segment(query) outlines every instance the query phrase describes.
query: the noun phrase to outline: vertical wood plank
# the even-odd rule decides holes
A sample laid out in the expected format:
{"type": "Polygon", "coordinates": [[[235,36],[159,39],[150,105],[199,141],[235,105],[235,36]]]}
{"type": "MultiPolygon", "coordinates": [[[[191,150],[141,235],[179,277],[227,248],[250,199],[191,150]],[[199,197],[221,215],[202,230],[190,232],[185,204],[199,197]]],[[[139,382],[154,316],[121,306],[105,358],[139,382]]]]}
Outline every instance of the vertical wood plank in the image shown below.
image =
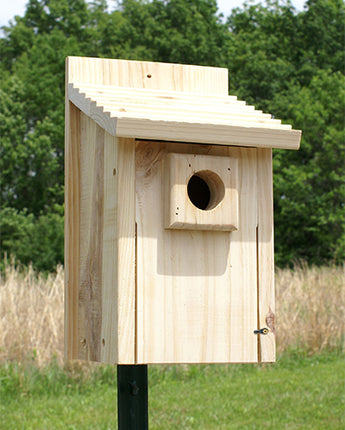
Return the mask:
{"type": "Polygon", "coordinates": [[[260,335],[259,340],[259,359],[263,362],[270,362],[275,361],[275,303],[274,280],[274,246],[273,223],[273,190],[272,149],[258,149],[258,242],[258,291],[259,299],[258,308],[259,316],[258,320],[260,328],[268,327],[270,331],[267,335],[260,335]]]}
{"type": "Polygon", "coordinates": [[[100,361],[101,353],[102,302],[102,273],[103,241],[103,221],[104,187],[103,175],[104,167],[104,131],[92,120],[82,113],[81,118],[81,145],[80,158],[81,168],[80,173],[81,189],[80,210],[80,273],[79,302],[79,337],[80,341],[79,358],[95,361],[100,361]]]}
{"type": "Polygon", "coordinates": [[[117,177],[118,159],[118,147],[116,138],[107,133],[105,135],[104,162],[104,204],[103,237],[102,284],[102,344],[101,361],[105,363],[116,363],[118,355],[118,272],[118,248],[117,244],[118,236],[118,181],[117,177]]]}
{"type": "Polygon", "coordinates": [[[118,310],[118,364],[131,364],[135,362],[135,298],[136,290],[135,267],[135,157],[135,139],[119,139],[117,140],[118,148],[117,175],[118,175],[118,206],[117,210],[118,246],[118,255],[117,259],[118,273],[117,277],[118,283],[118,298],[117,302],[118,310]]]}
{"type": "MultiPolygon", "coordinates": [[[[65,313],[75,320],[75,327],[68,322],[68,327],[74,327],[73,352],[72,358],[111,363],[125,363],[130,364],[135,363],[135,200],[134,139],[117,139],[104,132],[93,120],[81,113],[79,128],[79,154],[76,160],[81,167],[73,172],[78,176],[72,180],[74,184],[80,184],[78,205],[71,205],[78,216],[77,230],[73,225],[74,262],[79,270],[73,270],[74,278],[73,289],[69,288],[68,294],[73,296],[66,304],[69,310],[73,304],[73,310],[65,313]]],[[[65,337],[70,339],[71,335],[65,337]]]]}
{"type": "Polygon", "coordinates": [[[65,355],[66,359],[74,359],[78,357],[78,299],[79,277],[79,265],[80,257],[79,253],[80,223],[80,119],[80,111],[71,103],[66,101],[66,122],[65,145],[65,252],[65,337],[65,355]]]}
{"type": "Polygon", "coordinates": [[[257,274],[256,251],[257,199],[257,180],[256,176],[257,166],[256,149],[240,148],[232,148],[231,153],[236,155],[239,161],[239,229],[231,234],[230,256],[231,280],[231,316],[230,329],[231,347],[230,362],[257,362],[257,339],[253,333],[257,323],[257,274]]]}

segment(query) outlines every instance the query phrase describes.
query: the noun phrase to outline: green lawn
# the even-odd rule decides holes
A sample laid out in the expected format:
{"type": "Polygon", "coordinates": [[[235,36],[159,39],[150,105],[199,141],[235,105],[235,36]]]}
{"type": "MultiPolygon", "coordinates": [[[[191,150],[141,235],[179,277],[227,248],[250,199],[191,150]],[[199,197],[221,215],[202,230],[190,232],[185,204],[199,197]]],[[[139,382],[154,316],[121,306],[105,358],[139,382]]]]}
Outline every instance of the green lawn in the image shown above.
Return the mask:
{"type": "MultiPolygon", "coordinates": [[[[149,408],[150,430],[189,429],[275,429],[320,429],[343,430],[345,426],[345,355],[329,353],[308,358],[294,355],[286,356],[273,365],[259,366],[250,365],[170,366],[149,366],[149,408]]],[[[66,371],[53,364],[48,369],[39,370],[32,365],[24,368],[13,365],[0,367],[0,429],[65,429],[117,429],[117,415],[116,378],[115,369],[109,366],[98,368],[89,375],[80,370],[66,371]]]]}

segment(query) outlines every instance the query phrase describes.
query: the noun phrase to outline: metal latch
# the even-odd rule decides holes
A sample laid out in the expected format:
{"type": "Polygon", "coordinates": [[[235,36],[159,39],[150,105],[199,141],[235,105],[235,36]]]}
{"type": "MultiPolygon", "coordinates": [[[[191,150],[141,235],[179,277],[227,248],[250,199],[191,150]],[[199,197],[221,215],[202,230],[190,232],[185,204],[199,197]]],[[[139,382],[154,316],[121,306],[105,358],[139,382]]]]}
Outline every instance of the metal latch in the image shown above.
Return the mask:
{"type": "Polygon", "coordinates": [[[267,335],[269,333],[269,329],[267,328],[261,328],[263,329],[255,330],[254,329],[254,334],[260,334],[267,335]]]}

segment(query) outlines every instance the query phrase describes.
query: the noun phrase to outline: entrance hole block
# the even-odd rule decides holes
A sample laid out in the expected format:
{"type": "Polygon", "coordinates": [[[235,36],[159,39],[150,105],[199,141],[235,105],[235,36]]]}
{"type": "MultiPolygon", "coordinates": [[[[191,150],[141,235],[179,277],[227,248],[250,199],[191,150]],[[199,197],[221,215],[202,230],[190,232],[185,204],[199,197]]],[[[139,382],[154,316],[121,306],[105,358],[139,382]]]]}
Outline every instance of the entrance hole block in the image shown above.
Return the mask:
{"type": "Polygon", "coordinates": [[[238,167],[237,158],[191,154],[179,154],[171,153],[166,155],[164,162],[165,180],[164,202],[165,206],[165,228],[172,229],[231,231],[238,229],[238,167]]]}

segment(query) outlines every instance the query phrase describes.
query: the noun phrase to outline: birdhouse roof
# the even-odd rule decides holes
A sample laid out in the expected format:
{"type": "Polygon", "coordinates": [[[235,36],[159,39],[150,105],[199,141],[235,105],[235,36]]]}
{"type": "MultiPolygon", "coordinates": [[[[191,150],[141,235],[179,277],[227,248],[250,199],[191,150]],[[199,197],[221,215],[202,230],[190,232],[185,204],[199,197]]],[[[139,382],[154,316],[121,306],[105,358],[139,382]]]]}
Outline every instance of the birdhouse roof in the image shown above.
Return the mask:
{"type": "Polygon", "coordinates": [[[273,148],[298,149],[300,144],[301,131],[292,129],[291,125],[283,124],[277,119],[239,100],[235,96],[219,95],[206,95],[198,93],[127,87],[94,83],[81,83],[69,81],[67,93],[69,100],[113,136],[158,140],[215,144],[234,146],[243,146],[273,148]]]}

